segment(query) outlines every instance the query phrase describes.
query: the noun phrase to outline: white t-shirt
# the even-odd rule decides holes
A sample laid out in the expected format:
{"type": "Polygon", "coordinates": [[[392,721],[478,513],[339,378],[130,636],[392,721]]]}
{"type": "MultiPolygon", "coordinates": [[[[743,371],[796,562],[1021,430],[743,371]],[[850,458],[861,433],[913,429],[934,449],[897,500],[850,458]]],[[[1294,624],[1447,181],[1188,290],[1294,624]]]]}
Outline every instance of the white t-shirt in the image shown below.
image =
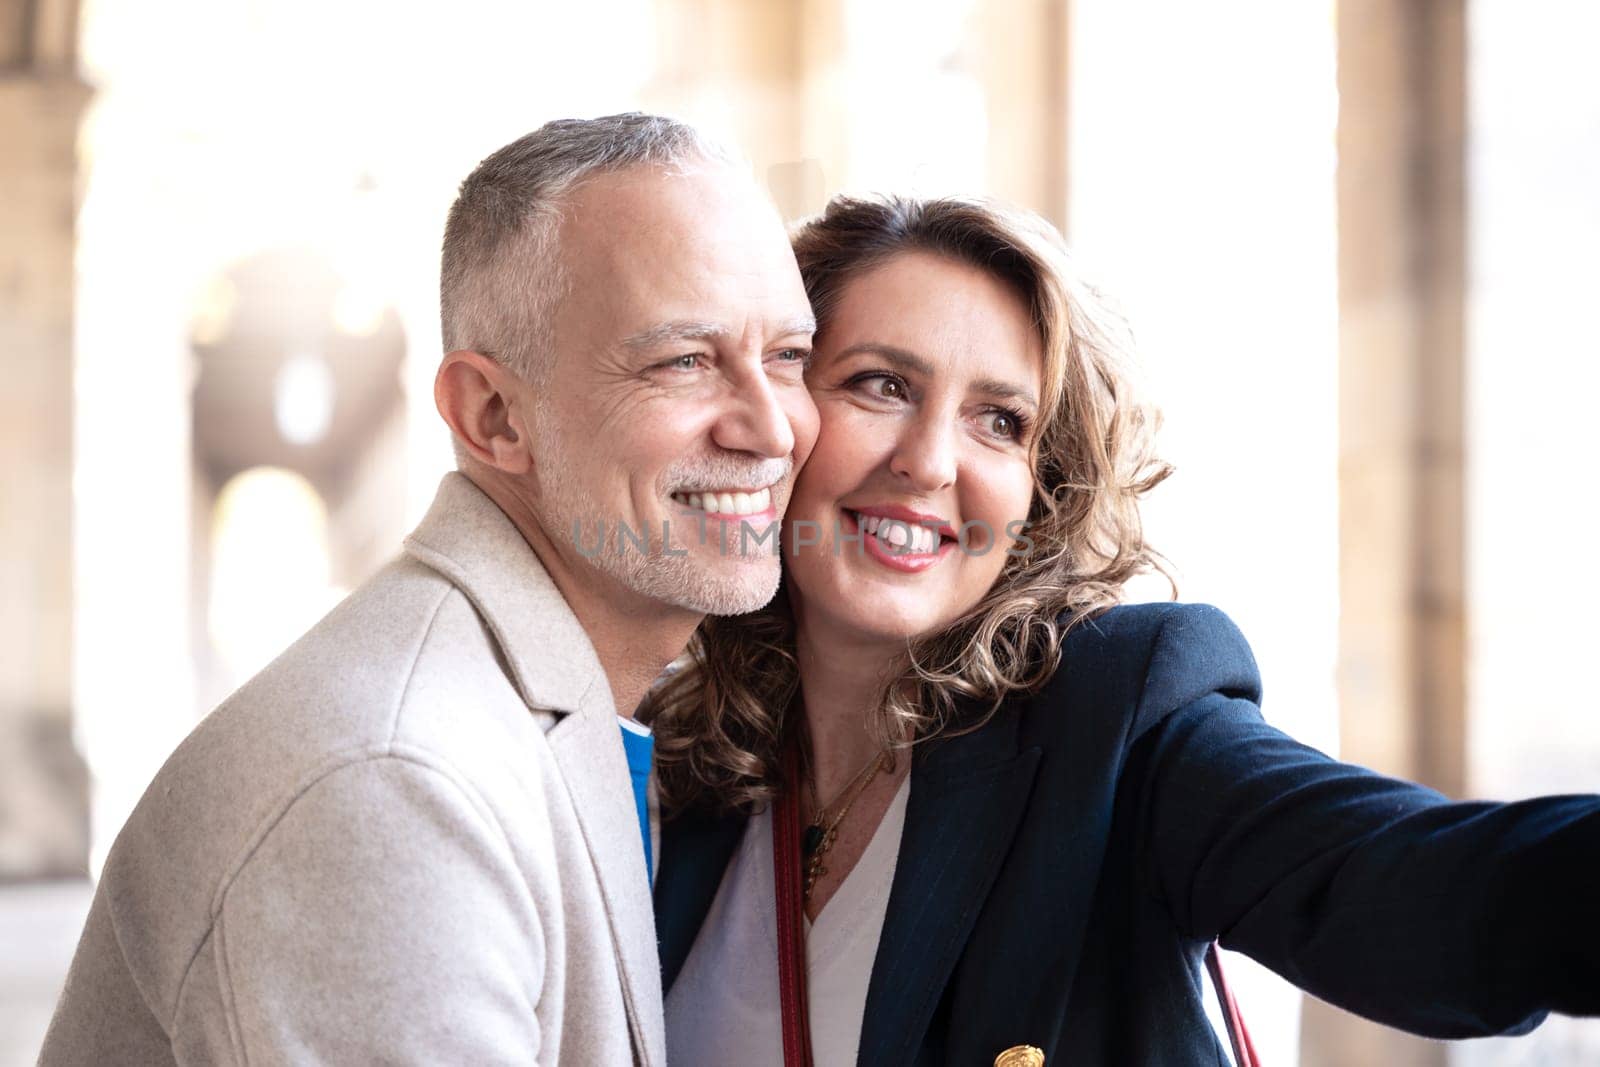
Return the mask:
{"type": "MultiPolygon", "coordinates": [[[[771,808],[752,818],[687,959],[665,1002],[669,1063],[732,1067],[782,1063],[782,1046],[771,808]]],[[[813,1059],[816,1067],[855,1064],[871,969],[881,932],[903,830],[911,780],[906,776],[862,856],[818,916],[816,924],[807,923],[808,990],[813,1059]]]]}

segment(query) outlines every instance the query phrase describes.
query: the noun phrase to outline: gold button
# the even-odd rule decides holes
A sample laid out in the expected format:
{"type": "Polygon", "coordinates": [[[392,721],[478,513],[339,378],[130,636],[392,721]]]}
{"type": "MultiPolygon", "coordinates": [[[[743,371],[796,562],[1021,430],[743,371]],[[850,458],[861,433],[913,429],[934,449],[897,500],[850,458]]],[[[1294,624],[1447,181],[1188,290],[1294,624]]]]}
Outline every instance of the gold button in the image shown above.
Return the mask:
{"type": "Polygon", "coordinates": [[[1044,1053],[1036,1047],[1025,1045],[1018,1045],[999,1053],[994,1062],[994,1067],[1044,1067],[1045,1061],[1044,1053]]]}

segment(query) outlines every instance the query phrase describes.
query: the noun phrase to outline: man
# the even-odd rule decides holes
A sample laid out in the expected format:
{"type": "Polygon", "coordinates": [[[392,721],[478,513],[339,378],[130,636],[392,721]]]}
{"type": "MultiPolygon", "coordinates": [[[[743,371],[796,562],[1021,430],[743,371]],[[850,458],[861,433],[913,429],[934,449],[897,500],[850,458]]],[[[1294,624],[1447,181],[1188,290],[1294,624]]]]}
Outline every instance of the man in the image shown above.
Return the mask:
{"type": "Polygon", "coordinates": [[[463,184],[447,225],[441,278],[445,355],[436,380],[437,407],[453,433],[459,462],[402,555],[200,724],[158,775],[112,849],[42,1055],[42,1063],[664,1063],[661,1005],[646,848],[619,725],[706,612],[747,612],[775,593],[779,565],[769,533],[817,430],[801,373],[814,323],[780,220],[749,178],[683,124],[627,115],[550,124],[488,157],[463,184]]]}

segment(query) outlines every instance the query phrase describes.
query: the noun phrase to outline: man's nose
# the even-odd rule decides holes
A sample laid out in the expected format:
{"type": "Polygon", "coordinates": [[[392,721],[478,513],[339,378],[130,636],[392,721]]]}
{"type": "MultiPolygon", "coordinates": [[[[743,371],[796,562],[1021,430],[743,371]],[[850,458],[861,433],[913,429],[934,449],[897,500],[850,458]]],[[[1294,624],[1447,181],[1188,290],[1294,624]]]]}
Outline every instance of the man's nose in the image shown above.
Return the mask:
{"type": "Polygon", "coordinates": [[[788,457],[795,449],[795,436],[788,412],[782,403],[774,384],[764,373],[741,379],[730,389],[725,410],[713,429],[713,439],[722,448],[772,458],[788,457]]]}

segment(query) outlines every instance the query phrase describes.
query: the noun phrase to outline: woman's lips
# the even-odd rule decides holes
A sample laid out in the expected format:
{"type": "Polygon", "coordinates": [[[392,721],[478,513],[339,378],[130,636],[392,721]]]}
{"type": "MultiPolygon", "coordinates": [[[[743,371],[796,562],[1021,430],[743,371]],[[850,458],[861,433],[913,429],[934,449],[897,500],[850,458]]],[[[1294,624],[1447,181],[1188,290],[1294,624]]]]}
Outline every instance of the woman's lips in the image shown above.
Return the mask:
{"type": "Polygon", "coordinates": [[[922,573],[937,565],[958,546],[955,540],[941,539],[933,553],[913,553],[884,544],[877,535],[864,533],[855,513],[848,509],[842,509],[841,531],[853,539],[848,543],[837,546],[839,555],[853,551],[899,573],[922,573]]]}

